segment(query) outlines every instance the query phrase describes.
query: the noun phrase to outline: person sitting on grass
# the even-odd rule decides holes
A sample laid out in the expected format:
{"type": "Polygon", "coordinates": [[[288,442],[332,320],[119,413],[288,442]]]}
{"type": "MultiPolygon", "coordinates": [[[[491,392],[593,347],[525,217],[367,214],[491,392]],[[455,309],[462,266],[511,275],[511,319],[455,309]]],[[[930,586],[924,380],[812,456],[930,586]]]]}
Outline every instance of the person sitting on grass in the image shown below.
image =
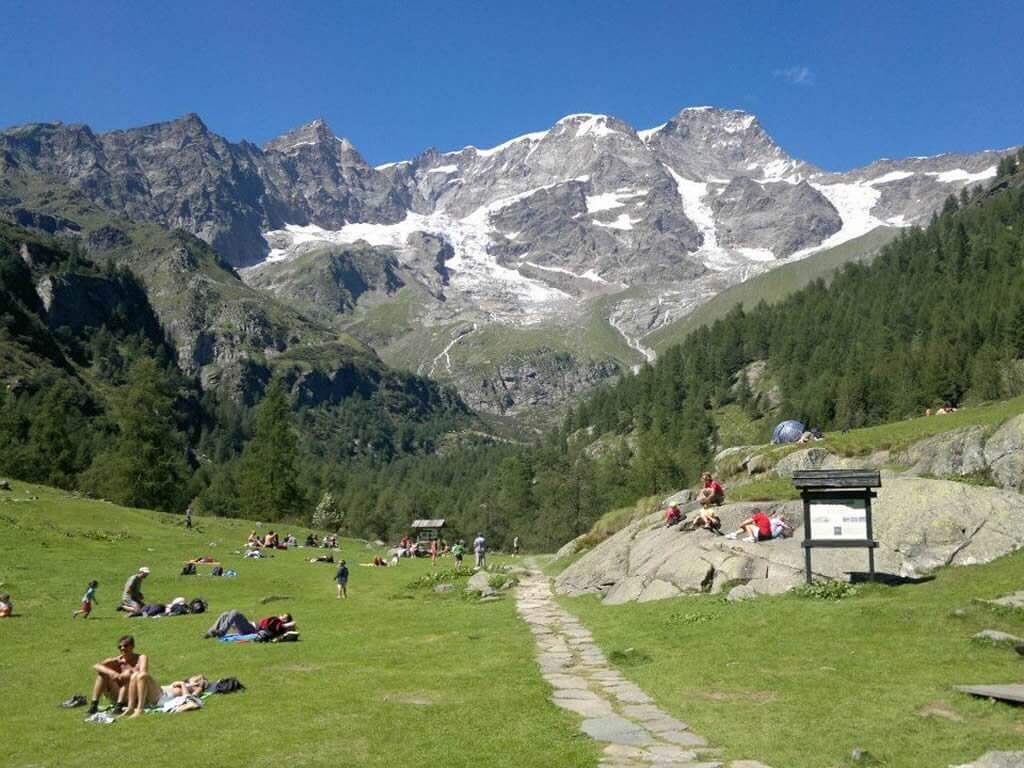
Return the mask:
{"type": "Polygon", "coordinates": [[[13,613],[13,602],[9,594],[5,592],[6,593],[0,593],[0,618],[9,618],[13,613]]]}
{"type": "Polygon", "coordinates": [[[248,537],[246,547],[258,549],[263,547],[263,541],[261,537],[259,537],[254,528],[251,532],[248,537]]]}
{"type": "Polygon", "coordinates": [[[725,494],[723,487],[712,476],[710,472],[704,472],[702,476],[703,487],[698,496],[698,500],[704,510],[708,509],[713,506],[718,506],[723,503],[725,494]]]}
{"type": "Polygon", "coordinates": [[[124,635],[118,641],[119,654],[99,662],[93,668],[97,674],[93,689],[89,712],[90,716],[98,711],[100,698],[105,695],[112,700],[115,712],[119,712],[124,707],[127,700],[128,686],[133,674],[137,671],[142,657],[134,652],[135,642],[132,635],[124,635]]]}
{"type": "Polygon", "coordinates": [[[148,567],[143,566],[139,568],[137,572],[128,578],[125,584],[120,604],[118,610],[122,610],[131,613],[135,613],[142,610],[145,604],[144,597],[141,588],[142,581],[149,575],[150,571],[148,567]]]}
{"type": "Polygon", "coordinates": [[[759,541],[765,541],[773,538],[771,520],[768,516],[763,513],[759,508],[755,508],[751,517],[741,522],[737,530],[725,536],[729,539],[737,539],[740,534],[747,534],[743,540],[749,543],[755,543],[759,541]]]}
{"type": "Polygon", "coordinates": [[[278,616],[272,616],[261,619],[255,624],[249,621],[246,616],[237,610],[233,609],[220,614],[215,622],[205,634],[203,638],[223,637],[231,633],[246,635],[257,634],[262,630],[268,633],[270,642],[287,632],[295,630],[296,625],[291,614],[285,613],[278,616]]]}

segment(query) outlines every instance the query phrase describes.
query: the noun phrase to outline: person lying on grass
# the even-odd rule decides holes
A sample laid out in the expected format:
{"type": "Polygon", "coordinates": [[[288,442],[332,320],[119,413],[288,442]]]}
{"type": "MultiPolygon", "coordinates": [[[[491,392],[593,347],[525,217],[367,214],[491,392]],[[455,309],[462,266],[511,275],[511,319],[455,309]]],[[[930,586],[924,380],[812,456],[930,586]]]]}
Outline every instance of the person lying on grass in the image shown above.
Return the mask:
{"type": "Polygon", "coordinates": [[[261,619],[254,625],[239,611],[234,609],[220,614],[211,628],[204,634],[204,638],[223,637],[231,633],[246,635],[257,634],[262,631],[269,634],[268,640],[272,641],[278,637],[296,629],[296,625],[291,614],[285,613],[278,616],[272,616],[261,619]]]}
{"type": "Polygon", "coordinates": [[[199,696],[205,691],[207,684],[205,676],[195,675],[183,681],[176,681],[167,686],[160,686],[148,672],[148,657],[141,655],[142,662],[139,668],[131,677],[128,684],[127,705],[123,717],[134,718],[142,714],[146,706],[162,707],[171,700],[185,695],[199,696]]]}
{"type": "Polygon", "coordinates": [[[118,641],[119,654],[99,662],[93,668],[97,674],[93,689],[92,697],[88,713],[95,714],[98,710],[100,698],[105,695],[112,701],[115,711],[122,709],[127,701],[128,685],[133,675],[138,669],[143,657],[135,653],[135,642],[132,635],[124,635],[118,641]]]}

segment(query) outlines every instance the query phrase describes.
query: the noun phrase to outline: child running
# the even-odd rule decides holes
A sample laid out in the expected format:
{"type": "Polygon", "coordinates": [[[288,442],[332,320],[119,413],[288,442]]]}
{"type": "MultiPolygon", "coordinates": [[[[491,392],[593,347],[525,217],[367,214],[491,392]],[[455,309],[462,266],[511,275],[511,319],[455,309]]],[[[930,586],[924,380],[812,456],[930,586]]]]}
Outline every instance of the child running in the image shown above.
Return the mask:
{"type": "Polygon", "coordinates": [[[77,618],[80,614],[84,619],[89,617],[93,603],[99,604],[96,595],[96,591],[98,584],[97,580],[93,580],[88,583],[86,591],[81,600],[80,609],[73,612],[73,618],[77,618]]]}

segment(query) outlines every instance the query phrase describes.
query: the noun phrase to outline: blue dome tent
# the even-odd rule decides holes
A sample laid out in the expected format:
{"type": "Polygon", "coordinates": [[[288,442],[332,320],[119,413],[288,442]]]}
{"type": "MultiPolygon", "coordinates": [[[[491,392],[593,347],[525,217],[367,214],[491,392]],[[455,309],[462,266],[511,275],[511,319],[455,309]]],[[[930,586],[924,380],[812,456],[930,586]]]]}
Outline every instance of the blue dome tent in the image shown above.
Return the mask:
{"type": "Polygon", "coordinates": [[[804,424],[795,420],[787,420],[778,424],[773,432],[771,442],[774,444],[783,444],[797,442],[805,430],[804,424]]]}

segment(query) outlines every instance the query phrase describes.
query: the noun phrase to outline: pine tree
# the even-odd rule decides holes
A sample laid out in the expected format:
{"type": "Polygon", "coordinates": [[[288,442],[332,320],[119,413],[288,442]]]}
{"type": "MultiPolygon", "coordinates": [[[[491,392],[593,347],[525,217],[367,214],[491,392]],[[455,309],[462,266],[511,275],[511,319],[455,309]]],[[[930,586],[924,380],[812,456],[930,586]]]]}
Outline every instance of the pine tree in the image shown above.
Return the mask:
{"type": "Polygon", "coordinates": [[[185,458],[184,441],[175,424],[173,407],[174,395],[172,384],[166,372],[160,369],[152,359],[142,357],[131,367],[128,378],[129,382],[113,399],[113,408],[118,430],[113,445],[98,455],[83,477],[83,486],[126,505],[174,511],[181,506],[186,489],[184,484],[190,473],[185,458]]]}
{"type": "Polygon", "coordinates": [[[267,389],[263,400],[257,408],[255,430],[242,455],[239,482],[239,499],[244,515],[259,520],[274,520],[285,516],[302,514],[305,502],[298,488],[296,464],[297,454],[297,439],[290,422],[288,401],[282,381],[275,378],[267,389]]]}

